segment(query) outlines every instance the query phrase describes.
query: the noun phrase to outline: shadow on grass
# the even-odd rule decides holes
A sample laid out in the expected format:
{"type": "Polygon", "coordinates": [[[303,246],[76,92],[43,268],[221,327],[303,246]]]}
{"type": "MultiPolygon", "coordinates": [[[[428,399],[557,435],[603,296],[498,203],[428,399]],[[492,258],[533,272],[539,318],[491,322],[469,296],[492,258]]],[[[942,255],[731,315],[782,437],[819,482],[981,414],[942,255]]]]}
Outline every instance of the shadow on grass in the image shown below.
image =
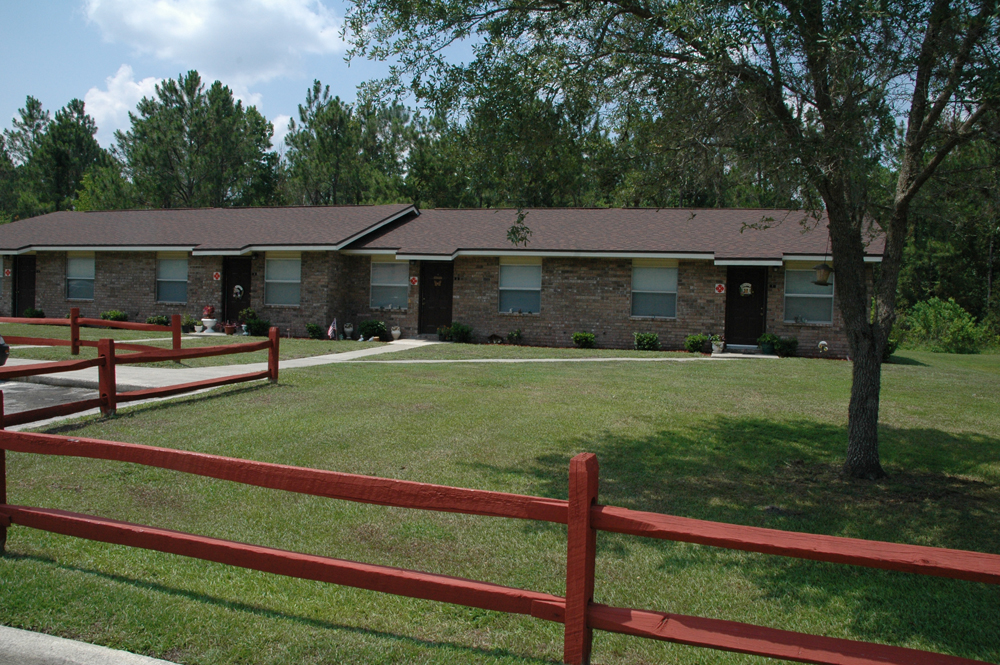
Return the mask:
{"type": "Polygon", "coordinates": [[[505,649],[491,649],[423,639],[414,637],[342,624],[288,613],[273,609],[198,593],[121,575],[60,563],[52,558],[35,555],[21,555],[14,553],[3,553],[4,559],[30,561],[49,565],[64,570],[93,576],[119,584],[129,585],[135,588],[187,599],[199,603],[265,618],[289,621],[312,628],[343,632],[387,639],[425,648],[454,653],[457,659],[463,654],[474,654],[479,656],[514,659],[528,663],[552,663],[557,661],[528,656],[505,649]]]}
{"type": "MultiPolygon", "coordinates": [[[[694,429],[665,430],[641,439],[609,434],[566,442],[567,452],[545,454],[522,469],[482,469],[486,473],[522,473],[534,478],[536,491],[553,498],[566,498],[569,459],[578,452],[596,452],[600,463],[599,503],[706,520],[795,531],[995,553],[1000,553],[1000,486],[968,477],[977,465],[995,462],[1000,439],[976,434],[955,434],[929,429],[881,428],[880,441],[889,477],[877,482],[848,480],[839,473],[847,437],[843,427],[803,420],[778,422],[765,419],[722,417],[708,419],[694,429]]],[[[915,644],[922,648],[1000,662],[1000,590],[995,586],[762,555],[728,554],[715,549],[601,533],[597,545],[606,555],[624,556],[634,547],[655,547],[663,554],[659,569],[672,575],[717,573],[747,579],[763,598],[793,615],[801,607],[843,618],[852,639],[915,644]]]]}
{"type": "Polygon", "coordinates": [[[892,355],[888,364],[897,365],[914,366],[927,367],[927,364],[913,358],[896,355],[892,355]]]}

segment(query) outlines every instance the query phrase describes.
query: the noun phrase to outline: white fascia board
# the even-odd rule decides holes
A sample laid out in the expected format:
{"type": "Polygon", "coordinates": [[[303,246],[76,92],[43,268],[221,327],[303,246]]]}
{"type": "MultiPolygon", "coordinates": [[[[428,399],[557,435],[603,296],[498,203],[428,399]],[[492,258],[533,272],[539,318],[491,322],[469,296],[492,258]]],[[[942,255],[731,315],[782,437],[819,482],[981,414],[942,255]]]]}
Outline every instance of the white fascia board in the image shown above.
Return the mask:
{"type": "Polygon", "coordinates": [[[874,255],[864,257],[864,263],[882,263],[882,256],[874,255]]]}
{"type": "Polygon", "coordinates": [[[458,250],[454,256],[494,256],[501,257],[512,256],[535,257],[576,258],[636,259],[642,258],[663,259],[713,260],[713,255],[709,253],[648,252],[619,252],[555,251],[551,250],[545,251],[491,250],[458,250]]]}
{"type": "Polygon", "coordinates": [[[411,205],[403,210],[382,220],[374,225],[355,234],[344,240],[337,245],[335,249],[339,250],[358,239],[374,232],[410,213],[417,212],[415,205],[411,205]]]}
{"type": "MultiPolygon", "coordinates": [[[[829,262],[833,260],[831,254],[823,255],[804,255],[784,254],[784,261],[824,261],[829,262]]],[[[882,261],[882,257],[878,255],[873,255],[869,256],[864,256],[864,263],[878,263],[882,261]]]]}
{"type": "Polygon", "coordinates": [[[345,255],[395,255],[398,250],[386,249],[357,249],[355,250],[342,250],[341,253],[345,255]]]}
{"type": "Polygon", "coordinates": [[[413,254],[402,254],[396,253],[396,259],[402,261],[406,260],[411,261],[416,261],[420,260],[427,261],[452,261],[455,257],[452,255],[435,255],[413,254]]]}
{"type": "Polygon", "coordinates": [[[24,254],[30,252],[82,251],[105,252],[158,252],[163,251],[186,252],[191,252],[193,247],[185,246],[93,246],[76,245],[72,246],[32,246],[16,250],[1,250],[0,254],[24,254]]]}
{"type": "Polygon", "coordinates": [[[779,267],[783,265],[782,260],[760,260],[738,259],[718,259],[714,261],[714,265],[719,266],[775,266],[779,267]]]}
{"type": "Polygon", "coordinates": [[[280,251],[309,252],[330,252],[339,250],[337,246],[324,245],[320,246],[312,245],[285,245],[283,246],[249,246],[241,249],[233,250],[196,250],[191,253],[195,256],[245,256],[255,252],[280,251]]]}
{"type": "Polygon", "coordinates": [[[192,250],[192,256],[240,256],[251,253],[251,249],[242,249],[238,250],[192,250]]]}

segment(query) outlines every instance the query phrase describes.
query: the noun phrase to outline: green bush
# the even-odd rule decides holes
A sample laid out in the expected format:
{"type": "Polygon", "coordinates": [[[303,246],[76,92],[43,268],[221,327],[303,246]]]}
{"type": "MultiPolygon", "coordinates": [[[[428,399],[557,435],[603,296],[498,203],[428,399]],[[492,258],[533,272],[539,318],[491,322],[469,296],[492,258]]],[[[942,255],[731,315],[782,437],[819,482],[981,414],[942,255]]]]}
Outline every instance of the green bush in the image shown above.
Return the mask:
{"type": "Polygon", "coordinates": [[[709,339],[707,335],[701,334],[694,334],[686,337],[685,342],[685,347],[689,352],[696,353],[702,352],[709,339]]]}
{"type": "Polygon", "coordinates": [[[269,320],[263,320],[254,318],[244,321],[250,336],[266,336],[269,334],[269,330],[271,326],[269,320]]]}
{"type": "Polygon", "coordinates": [[[182,327],[186,327],[191,326],[198,325],[201,323],[200,319],[196,319],[187,314],[182,315],[182,327]]]}
{"type": "Polygon", "coordinates": [[[359,335],[367,340],[377,337],[384,342],[390,339],[387,327],[384,321],[372,320],[365,320],[360,322],[358,329],[359,335]]]}
{"type": "Polygon", "coordinates": [[[322,340],[326,339],[326,333],[320,325],[310,323],[306,325],[307,334],[309,338],[317,340],[322,340]]]}
{"type": "Polygon", "coordinates": [[[660,345],[657,333],[644,333],[634,332],[634,345],[636,350],[640,350],[655,351],[660,349],[660,345]]]}
{"type": "Polygon", "coordinates": [[[147,317],[146,322],[148,324],[166,326],[170,326],[171,322],[170,318],[164,315],[155,315],[147,317]]]}
{"type": "Polygon", "coordinates": [[[46,318],[43,310],[30,307],[24,309],[22,313],[25,318],[46,318]]]}
{"type": "Polygon", "coordinates": [[[100,317],[102,320],[115,321],[128,321],[128,315],[124,312],[120,310],[111,310],[100,313],[100,317]]]}
{"type": "Polygon", "coordinates": [[[593,333],[583,332],[577,332],[572,335],[572,340],[577,347],[582,348],[595,348],[595,336],[593,333]]]}
{"type": "Polygon", "coordinates": [[[890,358],[895,352],[899,346],[899,342],[894,338],[890,337],[887,341],[882,357],[882,362],[886,363],[890,362],[890,358]]]}
{"type": "Polygon", "coordinates": [[[522,332],[520,328],[507,332],[506,339],[508,343],[516,345],[521,343],[523,338],[522,332]]]}
{"type": "Polygon", "coordinates": [[[793,337],[783,337],[778,339],[774,344],[775,353],[781,357],[791,357],[795,356],[797,352],[798,342],[797,338],[793,337]]]}
{"type": "Polygon", "coordinates": [[[468,325],[456,322],[453,322],[450,331],[451,338],[454,342],[461,343],[471,343],[473,339],[473,328],[468,325]]]}
{"type": "Polygon", "coordinates": [[[938,298],[933,298],[927,301],[916,303],[900,322],[900,327],[904,329],[907,343],[918,346],[927,346],[931,351],[938,352],[967,354],[977,353],[992,342],[994,337],[987,326],[983,324],[977,325],[974,317],[965,310],[952,299],[945,301],[938,298]]]}
{"type": "Polygon", "coordinates": [[[440,341],[449,341],[451,337],[451,326],[441,326],[437,328],[437,334],[440,341]]]}
{"type": "Polygon", "coordinates": [[[769,344],[773,346],[779,343],[779,338],[776,334],[767,332],[760,336],[757,340],[758,345],[769,344]]]}
{"type": "Polygon", "coordinates": [[[252,308],[248,307],[238,313],[237,319],[238,323],[246,323],[250,320],[258,318],[256,311],[252,308]]]}

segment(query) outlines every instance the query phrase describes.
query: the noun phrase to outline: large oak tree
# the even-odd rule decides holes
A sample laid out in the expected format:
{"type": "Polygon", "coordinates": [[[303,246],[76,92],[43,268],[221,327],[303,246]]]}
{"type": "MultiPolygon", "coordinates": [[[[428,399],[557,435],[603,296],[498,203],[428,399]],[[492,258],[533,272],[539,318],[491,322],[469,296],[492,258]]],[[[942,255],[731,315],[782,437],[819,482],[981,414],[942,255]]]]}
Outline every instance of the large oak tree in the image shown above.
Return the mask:
{"type": "Polygon", "coordinates": [[[782,2],[704,0],[356,0],[346,20],[355,56],[398,59],[393,82],[426,97],[461,97],[480,77],[505,66],[533,74],[538,90],[571,96],[586,89],[608,113],[630,104],[654,113],[678,94],[697,95],[706,119],[719,119],[732,130],[733,146],[750,158],[764,156],[771,167],[796,169],[805,184],[819,194],[829,227],[837,279],[837,301],[847,329],[853,368],[845,472],[854,477],[881,478],[877,431],[882,354],[895,317],[896,290],[911,207],[917,194],[955,147],[974,138],[984,117],[997,107],[1000,23],[995,0],[786,0],[782,2]],[[885,237],[882,265],[872,274],[863,261],[873,227],[885,237]],[[476,57],[460,65],[446,59],[447,46],[461,39],[473,39],[476,57]]]}

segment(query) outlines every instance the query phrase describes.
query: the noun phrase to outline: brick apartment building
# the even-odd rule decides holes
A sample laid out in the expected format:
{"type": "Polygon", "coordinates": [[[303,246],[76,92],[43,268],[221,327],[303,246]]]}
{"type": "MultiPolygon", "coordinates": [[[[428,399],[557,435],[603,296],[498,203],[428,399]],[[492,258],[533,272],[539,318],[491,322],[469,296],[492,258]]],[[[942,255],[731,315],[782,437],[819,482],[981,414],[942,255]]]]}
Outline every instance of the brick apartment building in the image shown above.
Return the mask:
{"type": "MultiPolygon", "coordinates": [[[[479,341],[520,328],[525,344],[568,346],[575,331],[594,332],[599,348],[631,347],[633,332],[658,332],[663,348],[681,348],[685,337],[694,333],[724,333],[729,344],[753,346],[764,331],[799,338],[801,355],[814,355],[820,340],[827,341],[832,356],[846,356],[847,342],[832,286],[815,286],[812,266],[829,257],[827,227],[801,211],[728,209],[528,209],[524,222],[531,231],[527,244],[514,246],[506,236],[518,213],[510,209],[422,211],[402,205],[78,212],[59,212],[0,226],[0,255],[4,256],[0,315],[22,315],[26,308],[43,309],[47,316],[63,316],[76,305],[86,317],[114,308],[127,312],[132,321],[153,315],[179,313],[198,318],[204,305],[215,306],[219,319],[233,321],[246,306],[293,335],[304,335],[306,324],[354,323],[375,318],[400,327],[404,336],[433,333],[456,320],[472,326],[479,341]]],[[[868,247],[868,263],[880,261],[881,240],[868,247]]]]}

